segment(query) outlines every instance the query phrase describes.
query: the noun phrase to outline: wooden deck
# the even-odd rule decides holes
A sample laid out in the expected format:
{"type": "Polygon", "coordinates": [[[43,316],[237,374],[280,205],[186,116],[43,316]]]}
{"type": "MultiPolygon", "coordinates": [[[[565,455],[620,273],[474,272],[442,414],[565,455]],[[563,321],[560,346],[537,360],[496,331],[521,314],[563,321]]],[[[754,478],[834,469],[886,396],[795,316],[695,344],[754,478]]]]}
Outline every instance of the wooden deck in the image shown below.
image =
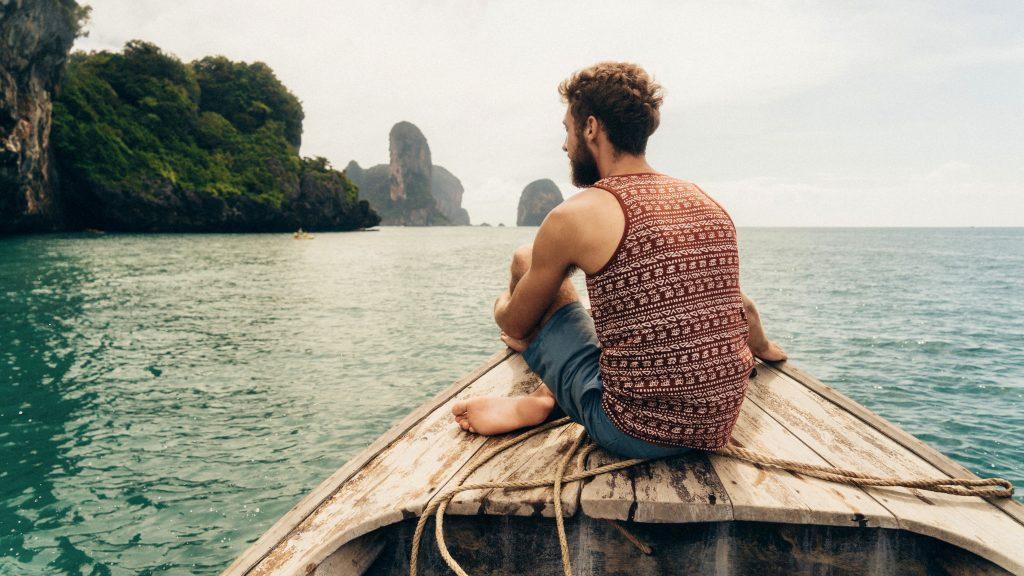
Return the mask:
{"type": "MultiPolygon", "coordinates": [[[[928,536],[968,550],[1014,574],[1024,574],[1024,506],[1012,500],[954,496],[903,488],[864,488],[842,485],[749,464],[731,457],[694,453],[568,484],[562,494],[565,515],[653,523],[757,522],[859,528],[890,528],[928,536]]],[[[485,447],[501,440],[464,433],[450,417],[450,406],[458,398],[488,394],[523,395],[541,384],[519,355],[507,350],[497,353],[466,376],[406,417],[302,500],[228,568],[224,575],[257,575],[358,573],[355,568],[370,563],[384,545],[374,530],[418,516],[434,496],[485,447]]],[[[784,458],[853,469],[875,474],[914,477],[972,476],[966,469],[791,364],[768,365],[759,362],[732,439],[743,447],[784,458]]],[[[468,483],[550,474],[558,455],[570,447],[580,429],[574,426],[539,434],[476,471],[468,483]]],[[[453,499],[448,513],[459,515],[552,516],[550,489],[510,491],[494,489],[465,492],[453,499]]],[[[599,449],[591,458],[591,467],[614,459],[599,449]]]]}

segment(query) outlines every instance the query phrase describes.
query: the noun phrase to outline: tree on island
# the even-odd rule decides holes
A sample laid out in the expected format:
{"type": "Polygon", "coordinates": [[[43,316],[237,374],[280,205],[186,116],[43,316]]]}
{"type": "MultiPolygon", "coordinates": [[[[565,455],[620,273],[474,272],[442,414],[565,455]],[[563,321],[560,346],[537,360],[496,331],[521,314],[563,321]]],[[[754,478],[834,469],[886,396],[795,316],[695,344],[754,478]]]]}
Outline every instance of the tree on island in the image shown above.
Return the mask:
{"type": "Polygon", "coordinates": [[[65,83],[54,104],[52,138],[64,202],[75,226],[118,230],[219,230],[232,231],[356,229],[378,225],[380,218],[358,194],[358,188],[341,172],[334,170],[324,158],[304,159],[298,155],[304,114],[299,100],[280,82],[267,64],[234,62],[221,56],[208,57],[186,64],[151,43],[136,40],[127,43],[122,52],[75,53],[70,56],[65,83]]]}

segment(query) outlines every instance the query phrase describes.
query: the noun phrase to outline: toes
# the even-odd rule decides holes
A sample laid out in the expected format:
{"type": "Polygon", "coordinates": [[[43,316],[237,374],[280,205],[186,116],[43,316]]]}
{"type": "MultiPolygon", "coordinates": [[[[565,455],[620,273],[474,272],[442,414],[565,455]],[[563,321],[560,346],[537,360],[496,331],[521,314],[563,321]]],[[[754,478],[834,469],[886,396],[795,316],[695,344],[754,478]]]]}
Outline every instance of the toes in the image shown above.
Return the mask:
{"type": "Polygon", "coordinates": [[[459,421],[458,419],[458,424],[462,430],[470,431],[470,427],[469,423],[467,419],[460,419],[459,421]]]}
{"type": "Polygon", "coordinates": [[[460,400],[455,403],[452,407],[451,412],[457,417],[465,414],[468,410],[468,403],[464,400],[460,400]]]}

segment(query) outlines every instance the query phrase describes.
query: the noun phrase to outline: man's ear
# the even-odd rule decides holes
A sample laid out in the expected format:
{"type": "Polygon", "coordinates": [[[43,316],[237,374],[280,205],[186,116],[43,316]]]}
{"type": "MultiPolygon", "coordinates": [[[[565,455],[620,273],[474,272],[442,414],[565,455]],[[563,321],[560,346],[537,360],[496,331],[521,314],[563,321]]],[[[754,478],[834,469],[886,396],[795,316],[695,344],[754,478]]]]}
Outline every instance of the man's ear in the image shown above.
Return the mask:
{"type": "Polygon", "coordinates": [[[584,132],[584,136],[588,139],[592,138],[596,140],[599,125],[597,119],[592,115],[587,118],[585,131],[584,132]]]}

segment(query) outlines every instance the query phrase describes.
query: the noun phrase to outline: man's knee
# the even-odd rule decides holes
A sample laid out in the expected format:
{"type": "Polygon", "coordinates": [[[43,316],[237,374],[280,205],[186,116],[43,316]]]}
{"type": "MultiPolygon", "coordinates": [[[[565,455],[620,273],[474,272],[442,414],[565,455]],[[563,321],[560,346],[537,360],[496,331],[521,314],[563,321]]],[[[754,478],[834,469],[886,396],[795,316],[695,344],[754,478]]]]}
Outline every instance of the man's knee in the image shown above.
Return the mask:
{"type": "Polygon", "coordinates": [[[526,272],[529,268],[532,260],[532,243],[527,243],[516,248],[513,254],[511,267],[513,276],[520,276],[526,272]]]}

